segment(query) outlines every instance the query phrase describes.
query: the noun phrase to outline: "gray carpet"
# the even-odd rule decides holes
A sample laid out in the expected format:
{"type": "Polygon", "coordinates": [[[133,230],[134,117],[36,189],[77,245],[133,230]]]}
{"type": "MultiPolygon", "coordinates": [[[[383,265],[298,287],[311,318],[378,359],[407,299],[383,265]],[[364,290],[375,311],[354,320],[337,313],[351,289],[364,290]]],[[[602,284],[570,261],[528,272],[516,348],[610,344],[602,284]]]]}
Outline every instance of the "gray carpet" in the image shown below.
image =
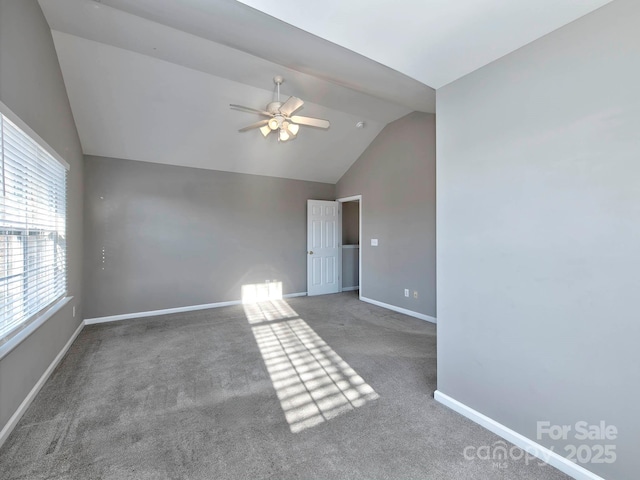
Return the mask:
{"type": "Polygon", "coordinates": [[[432,400],[436,384],[436,326],[359,301],[353,292],[335,295],[289,299],[284,302],[244,308],[240,306],[89,326],[84,329],[0,451],[0,478],[5,479],[453,479],[565,479],[569,477],[537,461],[509,460],[499,466],[492,460],[464,459],[465,446],[492,446],[501,439],[432,400]]]}

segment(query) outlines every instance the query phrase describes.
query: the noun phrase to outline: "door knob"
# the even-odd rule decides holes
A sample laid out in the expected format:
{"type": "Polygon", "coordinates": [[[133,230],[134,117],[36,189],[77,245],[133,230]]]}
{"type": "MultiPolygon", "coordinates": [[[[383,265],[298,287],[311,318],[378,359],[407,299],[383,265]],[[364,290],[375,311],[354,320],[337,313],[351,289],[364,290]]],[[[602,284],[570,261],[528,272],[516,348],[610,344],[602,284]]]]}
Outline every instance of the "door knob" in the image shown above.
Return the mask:
{"type": "Polygon", "coordinates": [[[313,255],[314,252],[312,251],[307,252],[311,255],[313,255]]]}

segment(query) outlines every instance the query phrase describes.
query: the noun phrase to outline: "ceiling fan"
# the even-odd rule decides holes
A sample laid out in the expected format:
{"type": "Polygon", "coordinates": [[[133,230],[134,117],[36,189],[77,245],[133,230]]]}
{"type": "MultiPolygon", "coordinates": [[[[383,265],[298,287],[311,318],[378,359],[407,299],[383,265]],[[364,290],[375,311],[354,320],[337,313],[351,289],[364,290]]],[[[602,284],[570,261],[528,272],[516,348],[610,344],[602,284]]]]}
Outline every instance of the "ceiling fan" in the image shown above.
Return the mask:
{"type": "Polygon", "coordinates": [[[284,104],[280,100],[280,85],[284,82],[284,78],[279,75],[273,78],[277,88],[277,100],[268,104],[265,110],[261,110],[234,104],[229,104],[232,109],[244,112],[257,114],[268,118],[258,121],[239,130],[239,132],[244,132],[258,127],[265,138],[272,132],[278,132],[278,140],[283,142],[291,139],[295,139],[298,133],[300,125],[309,126],[326,129],[330,128],[330,122],[326,120],[316,118],[294,115],[292,114],[300,109],[304,103],[301,99],[291,96],[284,104]]]}

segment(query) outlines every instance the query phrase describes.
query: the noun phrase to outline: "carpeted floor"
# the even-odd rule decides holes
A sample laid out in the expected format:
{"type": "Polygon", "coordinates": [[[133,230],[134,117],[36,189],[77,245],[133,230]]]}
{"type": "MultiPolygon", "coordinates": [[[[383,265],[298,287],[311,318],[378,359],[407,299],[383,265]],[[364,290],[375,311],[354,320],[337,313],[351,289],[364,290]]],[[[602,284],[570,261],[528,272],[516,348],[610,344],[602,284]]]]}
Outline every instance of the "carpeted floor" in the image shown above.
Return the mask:
{"type": "Polygon", "coordinates": [[[563,479],[570,478],[537,460],[499,461],[464,458],[465,447],[497,446],[502,439],[432,400],[436,384],[436,326],[362,302],[352,292],[319,297],[305,297],[257,305],[232,307],[90,326],[84,329],[0,451],[0,479],[318,479],[563,479]]]}

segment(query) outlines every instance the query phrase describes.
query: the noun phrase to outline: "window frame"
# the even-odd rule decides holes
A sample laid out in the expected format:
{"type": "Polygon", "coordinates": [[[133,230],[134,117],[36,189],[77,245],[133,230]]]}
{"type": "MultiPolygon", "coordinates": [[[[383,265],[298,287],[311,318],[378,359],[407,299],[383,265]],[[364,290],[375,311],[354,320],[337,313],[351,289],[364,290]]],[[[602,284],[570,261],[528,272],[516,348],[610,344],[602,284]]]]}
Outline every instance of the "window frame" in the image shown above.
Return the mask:
{"type": "MultiPolygon", "coordinates": [[[[69,271],[68,260],[68,243],[66,249],[65,273],[66,281],[65,290],[62,297],[58,297],[43,307],[36,313],[25,319],[14,329],[8,332],[0,338],[0,360],[8,354],[17,346],[65,306],[74,297],[69,295],[68,278],[69,271]]],[[[45,141],[12,111],[7,105],[0,101],[0,113],[15,125],[21,130],[65,168],[67,181],[64,188],[65,196],[68,205],[68,180],[70,169],[70,165],[45,141]]],[[[69,230],[68,207],[65,216],[65,230],[69,230]]]]}

